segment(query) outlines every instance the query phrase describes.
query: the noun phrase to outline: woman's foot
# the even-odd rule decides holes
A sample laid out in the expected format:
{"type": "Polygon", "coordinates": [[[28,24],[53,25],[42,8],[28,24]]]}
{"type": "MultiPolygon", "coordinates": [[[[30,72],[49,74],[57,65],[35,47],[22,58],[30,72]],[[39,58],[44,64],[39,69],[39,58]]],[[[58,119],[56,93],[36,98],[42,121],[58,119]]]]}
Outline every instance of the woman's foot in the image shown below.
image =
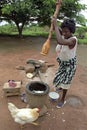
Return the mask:
{"type": "Polygon", "coordinates": [[[62,108],[66,103],[66,101],[62,102],[64,101],[60,101],[56,107],[58,108],[62,108]]]}

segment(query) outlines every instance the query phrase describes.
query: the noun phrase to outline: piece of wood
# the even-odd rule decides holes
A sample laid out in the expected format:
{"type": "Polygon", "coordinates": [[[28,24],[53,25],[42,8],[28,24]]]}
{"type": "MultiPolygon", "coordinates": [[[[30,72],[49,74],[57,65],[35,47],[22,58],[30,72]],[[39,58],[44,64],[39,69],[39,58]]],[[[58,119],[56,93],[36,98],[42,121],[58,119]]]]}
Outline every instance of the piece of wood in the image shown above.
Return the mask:
{"type": "Polygon", "coordinates": [[[21,87],[21,82],[17,81],[19,82],[15,82],[16,84],[16,86],[14,87],[9,86],[9,83],[8,82],[4,83],[3,90],[6,97],[9,96],[20,95],[21,87]]]}
{"type": "MultiPolygon", "coordinates": [[[[50,41],[52,36],[53,30],[53,23],[51,21],[51,25],[49,33],[48,38],[44,44],[43,44],[41,52],[40,52],[43,56],[47,55],[50,49],[50,41]]],[[[56,5],[56,9],[54,13],[53,17],[57,18],[60,8],[62,1],[63,0],[57,0],[56,5]]]]}

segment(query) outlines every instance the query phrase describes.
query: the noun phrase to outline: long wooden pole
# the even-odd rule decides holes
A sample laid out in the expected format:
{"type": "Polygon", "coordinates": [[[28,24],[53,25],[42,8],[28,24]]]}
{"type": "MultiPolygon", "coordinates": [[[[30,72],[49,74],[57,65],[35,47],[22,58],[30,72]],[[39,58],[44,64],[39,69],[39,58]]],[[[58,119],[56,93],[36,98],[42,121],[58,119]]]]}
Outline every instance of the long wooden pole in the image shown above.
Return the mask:
{"type": "MultiPolygon", "coordinates": [[[[53,28],[53,23],[51,21],[51,25],[49,33],[48,38],[45,43],[44,43],[42,47],[41,54],[44,55],[48,54],[50,47],[50,41],[52,36],[53,28]]],[[[54,13],[53,17],[57,18],[59,11],[62,1],[63,0],[57,0],[56,5],[56,9],[54,13]]]]}

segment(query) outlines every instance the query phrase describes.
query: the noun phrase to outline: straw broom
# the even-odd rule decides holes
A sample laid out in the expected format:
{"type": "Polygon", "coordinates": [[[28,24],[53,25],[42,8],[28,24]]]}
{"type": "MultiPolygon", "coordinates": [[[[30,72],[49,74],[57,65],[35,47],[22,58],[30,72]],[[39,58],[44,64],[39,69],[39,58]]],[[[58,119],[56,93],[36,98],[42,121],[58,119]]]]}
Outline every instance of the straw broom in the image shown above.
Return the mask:
{"type": "MultiPolygon", "coordinates": [[[[50,43],[53,30],[53,23],[51,21],[51,25],[49,33],[48,38],[45,43],[44,43],[42,47],[41,54],[45,56],[47,54],[48,54],[50,47],[50,43]]],[[[57,16],[59,12],[60,6],[61,6],[62,0],[57,0],[56,5],[56,9],[54,13],[53,17],[57,18],[57,16]]]]}

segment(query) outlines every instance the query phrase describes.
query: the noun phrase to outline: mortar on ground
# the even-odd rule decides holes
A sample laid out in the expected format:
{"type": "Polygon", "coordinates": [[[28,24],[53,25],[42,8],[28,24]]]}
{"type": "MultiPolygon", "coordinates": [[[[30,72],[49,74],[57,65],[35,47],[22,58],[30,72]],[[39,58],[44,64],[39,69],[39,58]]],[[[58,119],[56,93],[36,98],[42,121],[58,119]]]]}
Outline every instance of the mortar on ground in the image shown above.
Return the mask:
{"type": "Polygon", "coordinates": [[[47,109],[45,105],[47,100],[47,98],[49,91],[49,86],[45,83],[38,81],[34,81],[32,82],[31,82],[26,85],[26,89],[27,103],[28,103],[30,108],[35,108],[36,107],[40,108],[41,112],[40,110],[40,115],[42,115],[47,112],[47,109]]]}

